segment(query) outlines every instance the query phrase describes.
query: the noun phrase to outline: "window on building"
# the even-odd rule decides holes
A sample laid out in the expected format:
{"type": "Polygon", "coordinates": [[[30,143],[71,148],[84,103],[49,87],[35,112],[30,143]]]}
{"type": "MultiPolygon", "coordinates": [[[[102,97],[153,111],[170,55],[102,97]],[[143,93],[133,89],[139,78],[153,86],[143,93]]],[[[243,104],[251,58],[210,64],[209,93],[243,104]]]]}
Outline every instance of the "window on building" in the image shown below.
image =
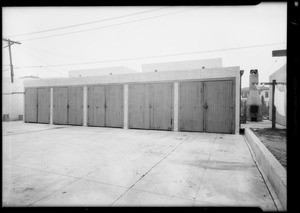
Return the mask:
{"type": "Polygon", "coordinates": [[[265,98],[268,98],[268,91],[266,91],[265,94],[265,98]]]}

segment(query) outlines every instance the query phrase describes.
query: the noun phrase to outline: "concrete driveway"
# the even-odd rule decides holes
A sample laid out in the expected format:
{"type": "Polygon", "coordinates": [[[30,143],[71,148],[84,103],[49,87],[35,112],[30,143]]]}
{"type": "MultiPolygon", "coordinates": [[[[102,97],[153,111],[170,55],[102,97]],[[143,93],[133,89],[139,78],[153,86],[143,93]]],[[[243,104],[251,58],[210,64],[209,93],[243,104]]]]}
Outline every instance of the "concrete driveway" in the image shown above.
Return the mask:
{"type": "Polygon", "coordinates": [[[31,124],[19,122],[4,122],[3,130],[3,206],[10,206],[258,206],[265,210],[277,210],[274,202],[262,177],[253,160],[243,135],[235,135],[158,131],[89,127],[63,126],[53,126],[46,124],[31,124]]]}

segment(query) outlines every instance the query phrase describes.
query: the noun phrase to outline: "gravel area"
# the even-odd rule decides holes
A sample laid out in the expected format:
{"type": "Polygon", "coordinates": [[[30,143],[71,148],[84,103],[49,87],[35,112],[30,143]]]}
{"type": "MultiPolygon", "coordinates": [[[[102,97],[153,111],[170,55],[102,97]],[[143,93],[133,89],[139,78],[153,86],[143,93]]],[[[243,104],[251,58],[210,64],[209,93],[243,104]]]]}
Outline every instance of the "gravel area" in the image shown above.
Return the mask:
{"type": "Polygon", "coordinates": [[[259,129],[251,128],[251,129],[262,142],[274,156],[281,164],[286,170],[286,129],[279,129],[263,128],[259,129]]]}

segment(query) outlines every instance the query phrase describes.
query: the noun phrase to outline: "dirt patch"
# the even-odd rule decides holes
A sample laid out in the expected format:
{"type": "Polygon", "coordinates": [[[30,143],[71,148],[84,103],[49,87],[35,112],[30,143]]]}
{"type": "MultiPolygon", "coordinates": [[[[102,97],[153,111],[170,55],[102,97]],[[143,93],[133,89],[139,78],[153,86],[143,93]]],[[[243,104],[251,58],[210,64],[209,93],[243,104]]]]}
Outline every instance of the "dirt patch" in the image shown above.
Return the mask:
{"type": "Polygon", "coordinates": [[[251,129],[260,140],[268,149],[281,164],[286,170],[286,129],[279,129],[263,128],[259,129],[251,128],[251,129]]]}

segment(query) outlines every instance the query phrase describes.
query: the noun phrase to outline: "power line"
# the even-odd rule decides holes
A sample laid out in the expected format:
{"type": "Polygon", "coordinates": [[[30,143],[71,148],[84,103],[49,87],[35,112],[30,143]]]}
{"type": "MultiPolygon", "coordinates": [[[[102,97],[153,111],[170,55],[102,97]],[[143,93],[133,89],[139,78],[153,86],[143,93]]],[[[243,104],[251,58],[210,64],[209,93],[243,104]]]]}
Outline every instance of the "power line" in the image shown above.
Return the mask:
{"type": "MultiPolygon", "coordinates": [[[[27,56],[28,55],[45,64],[49,64],[40,59],[36,57],[24,50],[21,50],[22,52],[26,54],[27,52],[27,56]]],[[[45,67],[47,66],[42,66],[39,68],[42,68],[50,70],[61,74],[66,75],[66,74],[49,68],[45,67]]],[[[25,68],[24,66],[23,68],[25,68]]]]}
{"type": "Polygon", "coordinates": [[[169,6],[167,7],[151,10],[149,10],[141,12],[130,14],[125,15],[116,17],[108,18],[94,21],[82,23],[80,24],[71,25],[62,27],[55,28],[44,30],[38,31],[27,33],[20,34],[14,35],[9,36],[11,37],[17,37],[27,35],[36,34],[46,32],[58,30],[69,28],[81,26],[86,25],[97,23],[110,20],[118,19],[122,18],[136,15],[141,14],[147,13],[160,10],[166,9],[173,6],[169,6]]]}
{"type": "Polygon", "coordinates": [[[282,42],[278,43],[266,44],[258,45],[248,46],[232,48],[228,48],[213,50],[200,51],[192,52],[181,53],[171,54],[160,55],[143,57],[130,58],[120,59],[105,60],[99,61],[87,62],[68,64],[61,64],[45,66],[24,66],[22,67],[33,68],[50,67],[69,66],[76,65],[93,64],[110,62],[125,61],[136,60],[152,58],[165,57],[173,56],[186,55],[203,53],[214,52],[226,51],[233,50],[244,49],[260,47],[277,45],[287,43],[285,42],[282,42]]]}
{"type": "Polygon", "coordinates": [[[145,20],[152,19],[169,15],[185,12],[187,11],[199,9],[200,8],[194,8],[190,9],[181,11],[174,12],[161,15],[149,17],[141,19],[134,20],[132,21],[124,22],[116,24],[108,25],[100,27],[93,28],[82,30],[76,31],[65,33],[58,34],[47,36],[31,38],[27,39],[23,39],[22,41],[29,41],[38,39],[42,39],[46,38],[55,37],[59,36],[72,34],[84,32],[94,30],[105,28],[117,26],[121,25],[126,24],[137,22],[145,20]]]}

